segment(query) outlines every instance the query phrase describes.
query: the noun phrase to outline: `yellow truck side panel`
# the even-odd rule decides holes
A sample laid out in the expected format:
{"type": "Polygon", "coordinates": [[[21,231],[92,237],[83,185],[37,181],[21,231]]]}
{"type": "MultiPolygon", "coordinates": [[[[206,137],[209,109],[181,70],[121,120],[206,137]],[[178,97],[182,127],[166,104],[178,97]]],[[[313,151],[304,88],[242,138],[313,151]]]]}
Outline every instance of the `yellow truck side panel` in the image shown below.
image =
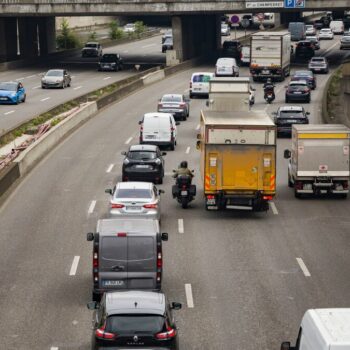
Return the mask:
{"type": "Polygon", "coordinates": [[[205,167],[204,185],[205,193],[214,193],[218,191],[239,192],[243,192],[252,193],[256,191],[261,191],[267,194],[275,194],[275,147],[263,145],[207,145],[205,147],[205,152],[202,152],[202,157],[205,153],[205,159],[202,159],[202,166],[205,167]]]}

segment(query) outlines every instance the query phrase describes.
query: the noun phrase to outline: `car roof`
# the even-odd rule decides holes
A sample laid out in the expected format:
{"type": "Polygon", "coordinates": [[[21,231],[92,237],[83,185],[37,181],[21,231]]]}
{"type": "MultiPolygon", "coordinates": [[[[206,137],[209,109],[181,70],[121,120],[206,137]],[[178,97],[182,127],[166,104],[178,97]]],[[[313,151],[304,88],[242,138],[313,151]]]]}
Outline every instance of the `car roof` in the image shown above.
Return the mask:
{"type": "Polygon", "coordinates": [[[129,151],[157,151],[158,146],[154,145],[140,144],[138,145],[134,145],[130,146],[129,151]]]}
{"type": "Polygon", "coordinates": [[[151,113],[146,113],[144,114],[144,118],[151,118],[158,117],[162,118],[172,116],[172,114],[163,112],[149,112],[151,113]]]}
{"type": "Polygon", "coordinates": [[[312,71],[308,70],[298,70],[300,71],[295,71],[294,76],[303,75],[313,75],[312,71]]]}
{"type": "Polygon", "coordinates": [[[280,108],[279,106],[279,111],[302,111],[305,109],[301,106],[281,106],[280,108]]]}
{"type": "Polygon", "coordinates": [[[96,231],[101,236],[106,236],[115,235],[119,232],[125,233],[129,233],[148,234],[146,235],[155,234],[161,231],[159,229],[159,224],[158,220],[139,218],[127,218],[114,218],[102,219],[98,220],[97,224],[96,231]]]}
{"type": "Polygon", "coordinates": [[[144,291],[117,291],[113,292],[106,292],[106,311],[108,315],[127,314],[151,314],[163,316],[165,312],[166,303],[164,294],[160,292],[144,291]]]}
{"type": "Polygon", "coordinates": [[[196,72],[192,74],[192,78],[193,77],[197,75],[209,75],[214,76],[214,73],[210,72],[196,72]]]}
{"type": "Polygon", "coordinates": [[[182,98],[184,96],[181,94],[166,94],[162,96],[162,99],[166,97],[175,98],[173,97],[178,97],[182,98]]]}
{"type": "Polygon", "coordinates": [[[135,182],[129,181],[131,182],[120,182],[116,185],[118,189],[152,189],[153,187],[153,183],[149,182],[141,182],[133,181],[135,182]]]}
{"type": "Polygon", "coordinates": [[[49,69],[47,72],[47,73],[53,71],[62,71],[62,72],[66,69],[56,68],[58,69],[54,68],[53,69],[49,69]]]}
{"type": "Polygon", "coordinates": [[[303,84],[308,85],[307,81],[305,80],[298,80],[296,81],[291,81],[290,80],[289,85],[294,85],[303,84]]]}
{"type": "Polygon", "coordinates": [[[96,42],[91,42],[93,41],[85,43],[88,44],[96,44],[96,45],[100,43],[96,42]]]}

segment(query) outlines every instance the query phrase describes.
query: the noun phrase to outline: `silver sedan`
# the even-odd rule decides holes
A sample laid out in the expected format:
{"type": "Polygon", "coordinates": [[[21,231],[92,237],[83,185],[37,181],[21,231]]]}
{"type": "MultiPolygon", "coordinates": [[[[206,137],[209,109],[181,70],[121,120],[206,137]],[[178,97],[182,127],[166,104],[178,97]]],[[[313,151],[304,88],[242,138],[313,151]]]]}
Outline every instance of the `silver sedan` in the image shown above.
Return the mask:
{"type": "Polygon", "coordinates": [[[43,89],[46,88],[61,88],[70,87],[71,85],[71,77],[65,69],[53,69],[48,71],[45,75],[43,75],[41,82],[41,86],[43,89]]]}
{"type": "Polygon", "coordinates": [[[106,189],[105,192],[111,194],[109,214],[113,216],[118,216],[156,219],[160,221],[161,210],[160,205],[160,194],[165,192],[156,188],[153,183],[143,182],[119,182],[113,189],[106,189]]]}

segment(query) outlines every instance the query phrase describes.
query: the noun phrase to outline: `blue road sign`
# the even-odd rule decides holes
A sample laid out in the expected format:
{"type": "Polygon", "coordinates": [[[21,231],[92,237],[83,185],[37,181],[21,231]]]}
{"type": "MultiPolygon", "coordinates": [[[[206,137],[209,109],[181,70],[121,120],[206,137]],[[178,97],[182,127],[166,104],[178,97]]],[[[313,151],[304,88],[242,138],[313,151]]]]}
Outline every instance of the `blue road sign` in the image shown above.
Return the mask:
{"type": "Polygon", "coordinates": [[[284,0],[284,7],[287,8],[304,8],[305,6],[305,0],[284,0]]]}

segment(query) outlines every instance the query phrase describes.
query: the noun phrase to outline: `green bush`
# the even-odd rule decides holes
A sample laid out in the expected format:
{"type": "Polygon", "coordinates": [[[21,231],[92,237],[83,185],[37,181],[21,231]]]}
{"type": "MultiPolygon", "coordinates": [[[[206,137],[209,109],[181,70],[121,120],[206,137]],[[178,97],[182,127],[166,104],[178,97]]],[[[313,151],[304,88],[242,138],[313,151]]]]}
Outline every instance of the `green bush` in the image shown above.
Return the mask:
{"type": "Polygon", "coordinates": [[[109,26],[110,26],[109,37],[111,40],[115,40],[120,39],[124,36],[124,32],[123,31],[119,26],[117,21],[112,21],[109,26]]]}
{"type": "Polygon", "coordinates": [[[140,38],[141,34],[146,31],[146,27],[142,21],[136,21],[135,24],[135,33],[137,38],[140,38]]]}
{"type": "Polygon", "coordinates": [[[92,32],[89,34],[88,41],[96,41],[97,39],[97,34],[95,30],[94,32],[92,32]]]}
{"type": "Polygon", "coordinates": [[[57,36],[56,40],[58,48],[61,49],[72,49],[80,46],[80,42],[76,35],[73,33],[69,27],[68,21],[64,18],[61,24],[61,33],[57,36]]]}

